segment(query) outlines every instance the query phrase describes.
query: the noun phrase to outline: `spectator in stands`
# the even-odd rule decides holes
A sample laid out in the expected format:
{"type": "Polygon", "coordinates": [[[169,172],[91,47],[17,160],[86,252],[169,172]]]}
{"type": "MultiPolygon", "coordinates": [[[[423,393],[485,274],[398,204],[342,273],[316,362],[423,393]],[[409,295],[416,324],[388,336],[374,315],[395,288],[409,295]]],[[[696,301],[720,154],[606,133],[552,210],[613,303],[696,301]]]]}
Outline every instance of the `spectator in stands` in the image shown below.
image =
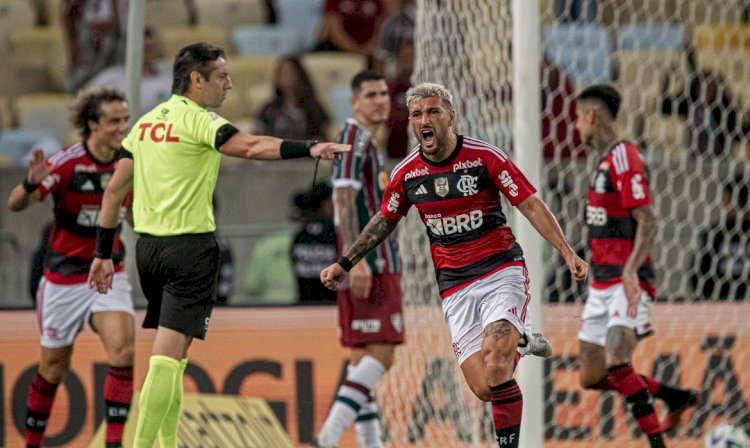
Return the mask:
{"type": "Polygon", "coordinates": [[[378,44],[374,52],[374,68],[385,75],[387,79],[392,77],[400,71],[400,67],[399,54],[404,41],[413,42],[414,38],[414,31],[416,19],[416,7],[415,0],[395,0],[397,7],[395,12],[387,17],[379,31],[378,44]]]}
{"type": "Polygon", "coordinates": [[[743,300],[748,298],[748,287],[750,283],[750,209],[748,209],[748,198],[750,191],[747,177],[737,176],[734,180],[727,183],[723,188],[722,201],[724,212],[722,217],[700,232],[697,251],[694,264],[695,271],[691,278],[691,287],[699,300],[743,300]]]}
{"type": "Polygon", "coordinates": [[[594,22],[597,18],[598,0],[555,0],[553,6],[554,15],[557,17],[560,22],[594,22]]]}
{"type": "Polygon", "coordinates": [[[329,117],[317,98],[315,91],[308,75],[297,56],[286,56],[279,61],[276,71],[274,86],[275,93],[273,99],[262,108],[256,121],[254,133],[259,134],[272,135],[279,138],[304,140],[308,139],[319,140],[325,139],[329,122],[329,117]]]}
{"type": "MultiPolygon", "coordinates": [[[[152,109],[157,105],[169,99],[171,95],[172,81],[172,75],[170,70],[161,70],[157,62],[163,55],[161,43],[155,31],[149,27],[144,30],[143,51],[143,69],[140,90],[140,106],[138,116],[152,109]]],[[[88,82],[87,86],[103,86],[116,88],[123,91],[128,91],[126,68],[124,64],[117,64],[103,70],[88,82]]]]}
{"type": "Polygon", "coordinates": [[[391,105],[391,112],[389,116],[387,126],[389,133],[387,147],[387,152],[390,159],[401,160],[410,149],[408,131],[408,109],[406,103],[406,92],[411,86],[411,77],[414,66],[414,44],[412,40],[403,39],[398,50],[398,71],[394,77],[388,79],[388,83],[391,105]]]}
{"type": "Polygon", "coordinates": [[[127,19],[127,0],[66,0],[63,9],[63,22],[66,33],[70,70],[67,88],[69,92],[76,92],[98,73],[105,68],[113,65],[125,63],[125,34],[127,19]]]}
{"type": "Polygon", "coordinates": [[[336,235],[333,218],[332,187],[328,184],[318,184],[308,192],[298,194],[295,198],[295,204],[300,214],[301,226],[293,238],[291,258],[298,287],[298,300],[300,304],[318,305],[336,303],[336,292],[328,289],[320,281],[320,271],[337,260],[336,235]]]}
{"type": "MultiPolygon", "coordinates": [[[[296,300],[296,290],[294,273],[291,258],[293,231],[291,227],[284,227],[258,239],[253,248],[247,263],[243,280],[243,291],[250,298],[245,303],[256,305],[292,305],[296,300]]],[[[290,213],[290,222],[295,223],[300,221],[300,211],[294,204],[290,213]]]]}
{"type": "Polygon", "coordinates": [[[721,74],[713,70],[701,70],[692,75],[687,92],[683,91],[673,95],[668,94],[669,77],[665,75],[662,90],[661,111],[665,114],[675,114],[686,118],[688,122],[690,141],[691,155],[714,156],[722,156],[730,153],[732,143],[742,138],[750,132],[750,125],[747,114],[743,118],[737,98],[733,95],[721,74]]]}
{"type": "Polygon", "coordinates": [[[324,21],[321,39],[314,47],[314,51],[343,51],[362,55],[371,59],[378,42],[378,36],[381,25],[386,16],[386,10],[383,0],[326,0],[324,6],[324,21]]]}

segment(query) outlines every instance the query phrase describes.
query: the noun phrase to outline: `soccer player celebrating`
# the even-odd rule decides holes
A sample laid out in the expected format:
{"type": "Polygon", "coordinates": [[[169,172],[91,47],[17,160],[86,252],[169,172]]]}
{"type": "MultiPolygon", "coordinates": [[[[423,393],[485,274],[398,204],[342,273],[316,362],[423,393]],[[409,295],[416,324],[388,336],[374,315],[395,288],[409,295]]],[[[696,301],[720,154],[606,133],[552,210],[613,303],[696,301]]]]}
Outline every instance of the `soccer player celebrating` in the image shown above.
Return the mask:
{"type": "Polygon", "coordinates": [[[187,363],[187,352],[193,338],[204,339],[215,299],[219,257],[219,250],[214,235],[215,229],[212,196],[217,180],[221,155],[251,159],[284,159],[302,157],[317,157],[328,160],[349,149],[349,145],[308,141],[283,140],[273,137],[251,135],[241,131],[219,115],[208,110],[220,107],[232,85],[223,50],[206,43],[197,43],[181,49],[174,59],[172,97],[140,118],[122,144],[120,160],[104,195],[97,233],[97,248],[89,276],[89,286],[104,294],[112,285],[112,242],[117,216],[117,206],[132,186],[134,230],[141,234],[135,251],[141,284],[149,304],[143,327],[157,329],[148,372],[141,392],[134,444],[136,448],[151,447],[158,436],[160,447],[175,447],[183,390],[183,376],[187,363]]]}
{"type": "Polygon", "coordinates": [[[72,119],[81,134],[82,141],[65,148],[46,161],[41,150],[34,150],[26,179],[12,190],[8,202],[11,211],[19,211],[50,196],[54,199],[54,225],[49,239],[50,249],[44,260],[44,275],[37,293],[37,311],[40,322],[42,354],[38,372],[28,392],[26,426],[26,443],[28,447],[40,447],[58,386],[70,366],[74,341],[87,319],[101,340],[108,358],[109,367],[104,386],[107,422],[106,436],[107,448],[121,447],[123,427],[128,415],[132,394],[135,323],[130,284],[123,270],[124,249],[118,235],[120,213],[130,215],[122,208],[123,198],[111,206],[116,214],[112,222],[113,261],[112,290],[107,296],[92,291],[85,285],[95,246],[96,225],[104,191],[115,170],[115,155],[128,130],[129,110],[123,93],[113,89],[96,88],[80,92],[72,108],[72,119]]]}
{"type": "Polygon", "coordinates": [[[632,355],[638,341],[653,332],[650,320],[651,304],[655,296],[655,275],[650,254],[656,232],[656,219],[652,205],[645,163],[636,145],[619,139],[616,122],[622,96],[610,85],[594,85],[583,90],[577,98],[577,117],[575,125],[584,143],[603,154],[588,193],[586,216],[591,254],[592,283],[582,317],[582,324],[578,336],[580,341],[579,360],[581,386],[590,389],[615,390],[624,397],[633,416],[653,447],[664,447],[663,433],[676,426],[681,414],[696,402],[696,392],[669,387],[648,376],[637,374],[631,365],[632,355]],[[652,404],[652,397],[662,398],[670,409],[665,423],[659,423],[652,404]]]}
{"type": "MultiPolygon", "coordinates": [[[[376,384],[392,364],[396,345],[404,341],[399,259],[394,238],[388,238],[362,262],[353,267],[348,284],[337,292],[342,345],[352,348],[346,379],[337,392],[335,401],[314,446],[325,447],[337,447],[343,431],[356,422],[355,426],[361,446],[365,448],[379,448],[383,446],[377,404],[372,394],[376,384]]],[[[383,152],[373,137],[387,122],[390,110],[390,97],[387,84],[383,76],[369,69],[355,75],[351,82],[354,118],[348,120],[339,138],[340,142],[352,145],[353,149],[334,165],[333,181],[338,243],[341,254],[352,245],[368,220],[375,215],[382,200],[387,177],[384,169],[383,152]]]]}
{"type": "Polygon", "coordinates": [[[521,248],[507,225],[499,196],[500,192],[524,214],[537,231],[562,254],[574,279],[580,281],[586,278],[588,267],[575,253],[566,241],[556,220],[542,200],[536,197],[534,188],[503,151],[485,142],[454,133],[455,113],[452,104],[452,94],[440,84],[423,83],[408,90],[406,95],[410,127],[420,143],[394,170],[379,211],[364,228],[357,239],[338,261],[321,272],[321,281],[331,289],[337,288],[357,263],[390,235],[412,205],[416,206],[427,231],[446,320],[450,329],[455,353],[467,383],[477,397],[492,404],[497,441],[500,447],[518,447],[523,401],[521,391],[513,376],[517,352],[550,356],[551,348],[541,336],[532,334],[530,330],[528,276],[521,248]],[[519,339],[525,342],[519,349],[519,339]]]}

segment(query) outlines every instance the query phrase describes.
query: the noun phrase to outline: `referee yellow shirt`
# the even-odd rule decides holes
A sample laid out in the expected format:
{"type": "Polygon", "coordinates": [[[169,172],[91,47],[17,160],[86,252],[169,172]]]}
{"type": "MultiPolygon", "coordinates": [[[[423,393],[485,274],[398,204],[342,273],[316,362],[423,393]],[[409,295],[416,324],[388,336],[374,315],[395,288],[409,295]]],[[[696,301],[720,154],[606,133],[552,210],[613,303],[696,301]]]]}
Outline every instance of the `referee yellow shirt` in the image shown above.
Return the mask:
{"type": "Polygon", "coordinates": [[[186,97],[173,94],[169,100],[159,105],[139,119],[121,145],[132,154],[134,165],[133,192],[133,218],[136,232],[160,236],[169,236],[213,232],[215,228],[212,199],[218,175],[221,154],[215,146],[217,130],[229,122],[217,114],[201,107],[186,97]]]}

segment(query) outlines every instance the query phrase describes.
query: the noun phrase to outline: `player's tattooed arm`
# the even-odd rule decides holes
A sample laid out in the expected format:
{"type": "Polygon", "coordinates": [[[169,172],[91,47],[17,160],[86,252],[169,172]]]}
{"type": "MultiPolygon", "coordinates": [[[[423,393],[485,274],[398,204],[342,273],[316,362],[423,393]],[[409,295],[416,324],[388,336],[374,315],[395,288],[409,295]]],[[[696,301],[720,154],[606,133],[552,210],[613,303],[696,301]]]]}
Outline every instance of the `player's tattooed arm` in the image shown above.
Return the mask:
{"type": "Polygon", "coordinates": [[[378,212],[367,224],[355,242],[354,242],[345,255],[354,265],[363,258],[371,250],[377,246],[389,236],[394,231],[398,224],[399,219],[391,219],[378,212]]]}
{"type": "Polygon", "coordinates": [[[350,248],[359,235],[359,216],[358,218],[356,199],[359,191],[352,187],[336,187],[334,198],[335,211],[339,226],[340,237],[344,248],[350,248]]]}

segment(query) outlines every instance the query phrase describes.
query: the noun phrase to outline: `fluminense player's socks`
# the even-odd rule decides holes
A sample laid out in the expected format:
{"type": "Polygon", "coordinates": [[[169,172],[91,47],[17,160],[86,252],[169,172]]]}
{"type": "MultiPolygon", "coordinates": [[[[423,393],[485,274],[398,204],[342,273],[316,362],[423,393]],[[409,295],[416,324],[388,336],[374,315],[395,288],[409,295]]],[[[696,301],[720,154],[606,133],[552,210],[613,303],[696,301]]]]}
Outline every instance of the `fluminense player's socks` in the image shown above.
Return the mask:
{"type": "Polygon", "coordinates": [[[180,371],[174,386],[174,397],[160,428],[158,434],[159,446],[162,448],[177,448],[177,434],[181,409],[181,405],[183,398],[183,384],[184,372],[188,363],[187,358],[183,358],[180,362],[180,371]]]}
{"type": "Polygon", "coordinates": [[[649,439],[651,448],[657,448],[664,447],[664,442],[661,434],[662,430],[656,414],[653,407],[652,398],[648,391],[646,383],[641,376],[634,371],[630,364],[615,366],[608,368],[608,375],[611,382],[615,385],[616,389],[626,400],[628,408],[643,432],[649,439]]]}
{"type": "Polygon", "coordinates": [[[368,400],[376,384],[386,371],[385,367],[376,359],[366,354],[358,364],[349,370],[345,381],[337,391],[337,395],[322,429],[317,438],[318,444],[322,446],[337,446],[344,431],[354,423],[361,408],[368,400]]]}
{"type": "Polygon", "coordinates": [[[362,448],[383,448],[382,436],[382,432],[380,423],[377,403],[371,395],[366,403],[362,405],[358,414],[355,425],[359,443],[362,448]]]}
{"type": "Polygon", "coordinates": [[[122,443],[123,429],[128,417],[133,391],[133,367],[116,367],[110,366],[105,380],[103,393],[106,406],[106,448],[122,448],[122,443]]]}
{"type": "Polygon", "coordinates": [[[519,448],[520,429],[523,404],[523,398],[520,388],[514,379],[511,380],[496,386],[490,386],[493,418],[498,446],[504,448],[508,447],[513,448],[519,448]]]}
{"type": "Polygon", "coordinates": [[[166,356],[154,355],[150,357],[149,369],[140,396],[137,423],[134,440],[134,448],[152,448],[160,427],[173,402],[175,385],[180,374],[180,361],[166,356]]]}
{"type": "Polygon", "coordinates": [[[40,447],[44,434],[58,385],[49,383],[37,373],[37,374],[29,389],[27,399],[27,413],[25,422],[26,428],[26,444],[28,448],[40,447]]]}

